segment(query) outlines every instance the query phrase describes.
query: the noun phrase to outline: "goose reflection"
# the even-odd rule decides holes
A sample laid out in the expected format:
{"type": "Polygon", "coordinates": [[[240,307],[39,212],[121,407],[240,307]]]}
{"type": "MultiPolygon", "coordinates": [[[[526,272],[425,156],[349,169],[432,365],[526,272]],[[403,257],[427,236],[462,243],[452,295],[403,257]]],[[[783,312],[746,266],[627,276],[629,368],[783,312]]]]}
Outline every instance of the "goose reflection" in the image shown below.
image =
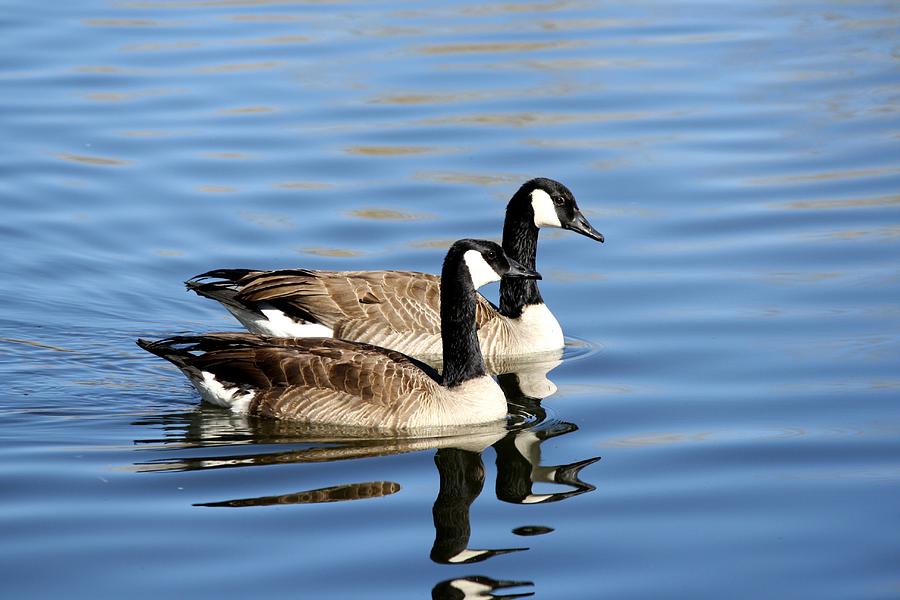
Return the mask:
{"type": "Polygon", "coordinates": [[[473,549],[468,547],[471,534],[470,515],[470,506],[480,494],[484,485],[485,471],[480,452],[475,452],[453,448],[437,450],[434,459],[440,478],[439,491],[432,510],[435,532],[435,540],[429,557],[435,562],[445,564],[455,564],[479,562],[501,554],[527,550],[527,548],[473,549]]]}
{"type": "Polygon", "coordinates": [[[432,590],[432,600],[461,600],[519,598],[534,596],[533,592],[516,593],[499,595],[493,593],[498,590],[503,590],[512,587],[530,586],[534,584],[529,581],[498,580],[483,576],[469,576],[439,582],[432,590]]]}
{"type": "MultiPolygon", "coordinates": [[[[499,381],[510,405],[510,422],[435,430],[385,438],[382,433],[236,415],[211,407],[143,419],[135,424],[162,429],[163,436],[138,440],[145,448],[176,453],[175,457],[156,458],[136,465],[138,471],[188,471],[296,463],[321,463],[433,450],[440,485],[432,508],[434,539],[429,557],[438,564],[470,564],[485,561],[497,556],[529,550],[514,544],[486,548],[476,543],[470,547],[473,531],[469,510],[484,489],[486,472],[482,454],[492,446],[496,456],[495,494],[500,501],[524,505],[558,502],[596,489],[579,478],[582,470],[600,458],[592,457],[562,465],[542,465],[540,447],[545,441],[575,432],[577,425],[549,417],[541,402],[557,390],[546,374],[562,362],[559,353],[539,361],[495,363],[499,381]]],[[[206,508],[235,508],[315,504],[379,498],[396,494],[402,488],[398,482],[379,480],[347,483],[274,495],[214,500],[194,504],[206,508]]],[[[432,598],[514,598],[528,596],[532,592],[506,593],[506,588],[533,585],[531,581],[508,581],[473,575],[441,581],[433,587],[432,598]]],[[[538,524],[523,524],[510,532],[520,537],[552,533],[553,528],[538,524]]]]}

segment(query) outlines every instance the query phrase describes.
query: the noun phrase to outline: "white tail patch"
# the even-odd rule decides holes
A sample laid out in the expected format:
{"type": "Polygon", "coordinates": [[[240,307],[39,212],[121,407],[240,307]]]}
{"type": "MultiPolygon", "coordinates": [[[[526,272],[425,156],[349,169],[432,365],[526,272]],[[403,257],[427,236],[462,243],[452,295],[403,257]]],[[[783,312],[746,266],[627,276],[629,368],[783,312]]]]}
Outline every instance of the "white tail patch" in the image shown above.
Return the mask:
{"type": "Polygon", "coordinates": [[[253,334],[273,337],[333,337],[333,329],[317,323],[300,322],[288,316],[282,311],[267,304],[262,304],[259,308],[263,316],[255,312],[226,305],[227,309],[253,334]]]}
{"type": "Polygon", "coordinates": [[[303,322],[299,322],[289,317],[279,309],[271,308],[261,308],[261,311],[268,320],[264,326],[268,327],[273,333],[269,334],[274,337],[330,337],[334,334],[332,329],[318,323],[303,322]]]}
{"type": "Polygon", "coordinates": [[[532,206],[534,214],[534,223],[536,227],[550,227],[561,228],[562,226],[558,216],[552,199],[548,193],[540,189],[536,189],[531,192],[532,206]]]}
{"type": "Polygon", "coordinates": [[[205,371],[201,371],[202,379],[195,377],[191,377],[192,382],[198,390],[204,400],[211,404],[231,409],[234,413],[246,413],[250,403],[255,395],[255,391],[243,391],[235,386],[227,387],[217,380],[215,374],[205,371]]]}
{"type": "Polygon", "coordinates": [[[476,289],[490,282],[500,281],[501,277],[484,259],[481,253],[476,250],[467,250],[463,256],[471,277],[473,284],[476,289]]]}

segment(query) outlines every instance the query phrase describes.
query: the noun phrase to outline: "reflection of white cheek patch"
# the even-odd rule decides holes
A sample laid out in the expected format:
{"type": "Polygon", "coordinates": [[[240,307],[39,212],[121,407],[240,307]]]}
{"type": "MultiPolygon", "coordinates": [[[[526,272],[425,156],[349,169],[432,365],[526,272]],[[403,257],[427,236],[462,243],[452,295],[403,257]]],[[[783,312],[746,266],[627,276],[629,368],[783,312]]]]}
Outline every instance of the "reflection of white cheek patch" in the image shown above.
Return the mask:
{"type": "Polygon", "coordinates": [[[490,282],[497,281],[501,279],[500,275],[486,262],[480,252],[473,250],[469,250],[464,253],[463,257],[471,276],[474,286],[476,289],[490,282]]]}
{"type": "Polygon", "coordinates": [[[536,189],[531,192],[532,206],[534,214],[534,223],[536,227],[552,227],[561,228],[562,226],[551,198],[544,190],[536,189]]]}

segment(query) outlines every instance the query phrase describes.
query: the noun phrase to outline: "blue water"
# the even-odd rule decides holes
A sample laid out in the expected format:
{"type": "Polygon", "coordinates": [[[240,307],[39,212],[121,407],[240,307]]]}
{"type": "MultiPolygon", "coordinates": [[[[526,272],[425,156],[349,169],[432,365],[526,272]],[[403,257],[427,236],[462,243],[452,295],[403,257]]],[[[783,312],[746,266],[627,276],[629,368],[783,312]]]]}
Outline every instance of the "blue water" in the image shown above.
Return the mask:
{"type": "Polygon", "coordinates": [[[497,595],[533,592],[539,598],[891,598],[900,595],[900,405],[900,4],[889,2],[400,2],[75,0],[67,3],[0,2],[0,435],[0,593],[4,597],[216,597],[453,598],[453,590],[497,595]],[[197,394],[173,367],[135,347],[135,338],[240,328],[220,307],[183,290],[183,279],[220,267],[400,268],[436,272],[448,242],[461,237],[499,238],[505,202],[522,182],[537,175],[565,182],[607,242],[602,246],[568,232],[543,231],[538,256],[542,292],[571,340],[563,361],[546,375],[558,390],[541,401],[523,402],[510,429],[478,431],[454,440],[344,439],[288,424],[242,419],[199,405],[197,394]]]}

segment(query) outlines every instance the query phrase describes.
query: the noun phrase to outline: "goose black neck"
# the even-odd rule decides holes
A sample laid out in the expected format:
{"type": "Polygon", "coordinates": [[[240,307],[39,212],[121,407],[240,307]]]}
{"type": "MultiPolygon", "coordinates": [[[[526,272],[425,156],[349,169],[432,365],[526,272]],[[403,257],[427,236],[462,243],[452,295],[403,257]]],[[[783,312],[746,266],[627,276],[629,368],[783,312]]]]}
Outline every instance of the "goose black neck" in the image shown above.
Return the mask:
{"type": "MultiPolygon", "coordinates": [[[[539,229],[534,223],[534,217],[530,203],[516,202],[515,197],[507,209],[503,232],[502,246],[505,253],[510,257],[530,269],[535,270],[536,255],[539,229]]],[[[502,278],[500,285],[500,313],[511,318],[520,317],[525,306],[544,303],[535,280],[520,278],[502,278]]]]}
{"type": "Polygon", "coordinates": [[[486,371],[477,334],[475,318],[476,308],[475,289],[461,253],[449,253],[443,264],[440,290],[441,298],[441,335],[443,347],[443,382],[445,386],[452,387],[474,378],[486,375],[486,371]]]}

